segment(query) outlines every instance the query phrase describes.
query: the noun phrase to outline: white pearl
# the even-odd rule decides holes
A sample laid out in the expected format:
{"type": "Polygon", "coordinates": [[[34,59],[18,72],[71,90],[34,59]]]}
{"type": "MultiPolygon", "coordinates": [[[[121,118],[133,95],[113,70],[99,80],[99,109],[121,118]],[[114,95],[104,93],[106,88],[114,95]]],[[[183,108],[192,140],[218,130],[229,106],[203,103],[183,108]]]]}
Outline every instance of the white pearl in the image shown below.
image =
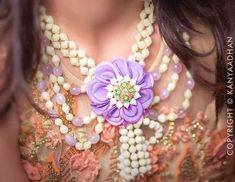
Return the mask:
{"type": "Polygon", "coordinates": [[[185,99],[183,103],[184,104],[182,104],[184,109],[188,109],[190,105],[190,101],[187,99],[185,99]]]}
{"type": "Polygon", "coordinates": [[[46,106],[50,111],[53,107],[53,102],[49,100],[46,102],[46,106]]]}
{"type": "Polygon", "coordinates": [[[67,49],[61,49],[61,52],[64,57],[69,57],[69,50],[67,49]]]}
{"type": "Polygon", "coordinates": [[[64,134],[68,133],[68,127],[64,125],[61,125],[60,127],[60,131],[63,135],[64,134]]]}
{"type": "Polygon", "coordinates": [[[62,111],[67,114],[68,114],[70,109],[68,105],[67,104],[63,104],[62,107],[62,111]]]}
{"type": "Polygon", "coordinates": [[[150,119],[148,118],[144,118],[143,123],[145,125],[149,125],[150,121],[150,119]]]}
{"type": "Polygon", "coordinates": [[[126,135],[128,134],[128,130],[124,128],[122,129],[120,129],[119,132],[120,134],[125,136],[126,135]]]}
{"type": "Polygon", "coordinates": [[[131,174],[134,176],[137,176],[139,172],[137,168],[138,167],[135,168],[131,170],[131,174]]]}
{"type": "Polygon", "coordinates": [[[73,114],[70,113],[66,115],[66,119],[69,121],[72,121],[73,119],[73,114]]]}
{"type": "Polygon", "coordinates": [[[136,147],[133,145],[131,145],[129,149],[130,154],[131,153],[135,153],[136,151],[136,147]]]}
{"type": "Polygon", "coordinates": [[[55,34],[59,34],[60,30],[59,26],[58,26],[54,24],[52,26],[52,32],[55,34]]]}
{"type": "Polygon", "coordinates": [[[133,131],[131,129],[128,133],[128,137],[131,138],[133,138],[135,135],[133,131]]]}
{"type": "Polygon", "coordinates": [[[168,64],[170,62],[170,58],[169,57],[165,55],[164,57],[163,55],[162,61],[164,64],[168,64]]]}
{"type": "Polygon", "coordinates": [[[164,123],[165,122],[167,118],[166,119],[166,115],[162,114],[161,113],[158,117],[159,122],[164,123]]]}
{"type": "Polygon", "coordinates": [[[142,144],[137,144],[136,147],[137,151],[141,151],[143,148],[142,144]]]}
{"type": "Polygon", "coordinates": [[[64,82],[64,78],[60,76],[57,78],[57,82],[60,84],[63,84],[64,82]]]}
{"type": "Polygon", "coordinates": [[[61,43],[61,49],[67,49],[69,45],[69,42],[68,41],[64,41],[62,42],[61,43]]]}
{"type": "Polygon", "coordinates": [[[51,56],[53,56],[55,53],[55,51],[53,47],[51,46],[47,46],[46,49],[47,54],[51,56]]]}
{"type": "Polygon", "coordinates": [[[123,161],[123,162],[125,166],[129,166],[131,164],[130,160],[126,159],[123,161]]]}
{"type": "Polygon", "coordinates": [[[137,136],[136,135],[135,140],[137,144],[142,142],[143,140],[141,136],[137,136]]]}
{"type": "Polygon", "coordinates": [[[58,93],[60,90],[60,88],[58,84],[55,84],[53,87],[53,91],[56,93],[58,93]]]}
{"type": "Polygon", "coordinates": [[[152,43],[152,39],[149,37],[148,37],[144,39],[144,41],[147,47],[149,47],[152,43]]]}
{"type": "Polygon", "coordinates": [[[77,51],[75,50],[71,50],[69,53],[70,58],[78,56],[77,55],[77,51]]]}
{"type": "Polygon", "coordinates": [[[143,159],[145,155],[144,152],[140,151],[139,150],[138,154],[137,154],[139,159],[143,159]]]}
{"type": "Polygon", "coordinates": [[[50,75],[50,80],[52,83],[56,83],[57,81],[57,79],[55,75],[50,75]]]}
{"type": "Polygon", "coordinates": [[[83,146],[85,150],[91,148],[91,142],[89,141],[85,141],[87,142],[84,142],[83,146]]]}
{"type": "Polygon", "coordinates": [[[77,142],[75,146],[76,149],[79,150],[83,150],[83,144],[79,142],[77,142]]]}
{"type": "MultiPolygon", "coordinates": [[[[59,34],[53,34],[51,38],[53,42],[58,42],[60,45],[59,41],[60,37],[59,34]]],[[[53,43],[53,45],[54,45],[54,44],[53,43]]],[[[60,46],[59,45],[59,47],[60,47],[60,46]]]]}
{"type": "Polygon", "coordinates": [[[95,131],[98,135],[99,134],[103,131],[103,127],[102,123],[98,123],[95,127],[95,131]]]}
{"type": "Polygon", "coordinates": [[[134,130],[134,132],[136,136],[144,134],[143,133],[143,131],[141,129],[137,128],[134,130]]]}
{"type": "Polygon", "coordinates": [[[79,64],[78,58],[77,57],[74,57],[70,58],[70,63],[74,66],[78,66],[79,64]]]}
{"type": "Polygon", "coordinates": [[[160,102],[160,100],[161,100],[159,96],[155,96],[153,100],[152,104],[156,104],[160,102]]]}
{"type": "Polygon", "coordinates": [[[59,126],[63,125],[63,123],[61,119],[60,118],[56,118],[58,119],[55,119],[55,123],[58,127],[59,126]]]}
{"type": "Polygon", "coordinates": [[[130,145],[134,145],[135,143],[135,139],[134,138],[130,138],[128,142],[129,142],[130,145]]]}
{"type": "Polygon", "coordinates": [[[69,41],[69,48],[72,49],[76,49],[77,47],[75,42],[73,41],[69,41]]]}
{"type": "Polygon", "coordinates": [[[139,169],[140,173],[145,174],[147,172],[147,168],[143,166],[142,165],[139,169]]]}
{"type": "Polygon", "coordinates": [[[124,151],[123,156],[125,158],[129,158],[130,157],[130,153],[128,151],[124,151]]]}
{"type": "Polygon", "coordinates": [[[172,80],[178,81],[179,79],[179,75],[177,73],[173,73],[171,77],[172,80]]]}
{"type": "Polygon", "coordinates": [[[80,49],[79,48],[78,52],[77,52],[79,57],[82,58],[86,56],[86,54],[84,50],[80,49]]]}
{"type": "Polygon", "coordinates": [[[63,87],[67,92],[71,87],[72,86],[68,83],[64,83],[63,86],[63,87]]]}
{"type": "Polygon", "coordinates": [[[175,90],[176,86],[177,85],[173,82],[171,82],[170,84],[169,82],[167,89],[168,91],[172,91],[175,90]]]}
{"type": "Polygon", "coordinates": [[[83,67],[87,65],[87,58],[83,58],[81,59],[80,60],[80,66],[82,66],[83,67]]]}
{"type": "Polygon", "coordinates": [[[87,67],[80,67],[80,71],[82,75],[88,75],[89,70],[88,69],[87,67]]]}
{"type": "Polygon", "coordinates": [[[167,119],[170,121],[173,121],[177,119],[177,115],[174,113],[172,112],[167,115],[167,119]]]}
{"type": "Polygon", "coordinates": [[[184,95],[186,99],[190,99],[192,97],[192,93],[190,89],[187,89],[184,94],[184,95]]]}
{"type": "Polygon", "coordinates": [[[153,135],[152,138],[151,136],[149,140],[150,144],[156,144],[157,140],[153,135]]]}
{"type": "Polygon", "coordinates": [[[65,33],[61,33],[60,36],[60,40],[63,41],[68,41],[68,38],[66,34],[65,33]]]}
{"type": "Polygon", "coordinates": [[[43,92],[42,93],[41,97],[42,95],[42,99],[47,100],[51,99],[50,98],[49,93],[45,91],[43,92]]]}
{"type": "Polygon", "coordinates": [[[159,67],[159,71],[162,73],[166,71],[167,71],[167,65],[165,64],[161,64],[159,67]]]}
{"type": "Polygon", "coordinates": [[[130,123],[127,127],[128,130],[132,130],[133,129],[133,125],[131,124],[130,123]]]}
{"type": "Polygon", "coordinates": [[[54,65],[58,66],[60,62],[60,59],[58,55],[53,55],[52,57],[52,61],[54,65]]]}
{"type": "Polygon", "coordinates": [[[134,160],[133,161],[138,159],[138,157],[136,153],[132,153],[130,157],[132,159],[130,160],[134,160]]]}
{"type": "Polygon", "coordinates": [[[101,123],[104,122],[104,117],[100,116],[98,116],[97,119],[97,121],[101,123]]]}
{"type": "Polygon", "coordinates": [[[138,168],[139,164],[138,161],[135,160],[131,162],[131,166],[134,168],[138,168]]]}
{"type": "Polygon", "coordinates": [[[141,53],[144,58],[148,57],[149,55],[150,54],[148,49],[143,49],[141,53]]]}
{"type": "Polygon", "coordinates": [[[155,128],[156,125],[154,120],[151,120],[149,124],[149,128],[151,129],[155,128]]]}
{"type": "Polygon", "coordinates": [[[129,146],[127,143],[123,143],[121,146],[121,149],[126,150],[128,150],[129,146]]]}
{"type": "Polygon", "coordinates": [[[95,61],[94,60],[89,58],[88,60],[87,58],[87,63],[88,67],[94,67],[95,65],[95,61]]]}
{"type": "Polygon", "coordinates": [[[51,16],[45,16],[45,21],[49,24],[53,24],[54,22],[53,17],[51,16]]]}
{"type": "Polygon", "coordinates": [[[145,166],[146,164],[146,160],[144,159],[140,159],[139,162],[140,167],[141,166],[145,166]]]}
{"type": "Polygon", "coordinates": [[[175,62],[173,63],[178,63],[179,61],[179,60],[178,56],[174,54],[172,58],[172,60],[175,62]]]}
{"type": "Polygon", "coordinates": [[[127,143],[129,139],[127,136],[121,136],[119,139],[121,143],[127,143]]]}
{"type": "Polygon", "coordinates": [[[162,138],[163,134],[158,132],[156,133],[155,134],[156,139],[158,139],[162,138]]]}

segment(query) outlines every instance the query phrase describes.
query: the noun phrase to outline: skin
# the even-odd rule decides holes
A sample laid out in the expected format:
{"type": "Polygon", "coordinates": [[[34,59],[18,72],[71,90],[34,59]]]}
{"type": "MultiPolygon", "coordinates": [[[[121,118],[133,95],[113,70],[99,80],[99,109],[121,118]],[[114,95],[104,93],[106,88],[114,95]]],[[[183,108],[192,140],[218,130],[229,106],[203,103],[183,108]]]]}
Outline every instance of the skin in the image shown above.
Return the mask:
{"type": "MultiPolygon", "coordinates": [[[[61,27],[62,31],[67,33],[69,35],[70,39],[78,43],[87,52],[89,56],[97,60],[97,64],[105,60],[111,60],[118,55],[126,57],[130,54],[130,48],[134,40],[134,36],[136,31],[136,26],[139,20],[138,16],[144,2],[137,0],[99,0],[95,1],[91,0],[72,0],[68,1],[46,0],[42,2],[47,7],[48,13],[53,16],[57,24],[61,27]]],[[[13,108],[4,118],[0,125],[0,181],[13,181],[24,182],[28,180],[20,164],[19,151],[17,143],[19,131],[19,122],[17,118],[16,112],[13,108]]],[[[197,86],[194,91],[192,101],[192,109],[189,110],[189,114],[193,116],[200,110],[205,111],[211,99],[212,94],[199,86],[197,86]]],[[[205,33],[199,36],[197,35],[193,36],[192,41],[193,48],[202,52],[206,52],[212,48],[214,43],[211,33],[203,27],[198,25],[197,27],[205,33]]],[[[159,64],[162,52],[159,52],[161,43],[161,37],[156,25],[156,30],[152,38],[154,43],[150,49],[151,53],[150,57],[146,60],[147,68],[154,70],[159,64]],[[154,61],[157,66],[151,67],[154,61]]],[[[163,104],[172,106],[181,104],[183,97],[182,93],[185,89],[184,84],[185,78],[183,75],[178,87],[171,98],[163,104]]],[[[208,65],[215,65],[215,52],[208,57],[200,58],[200,61],[208,65]]],[[[71,66],[69,64],[67,60],[62,60],[62,62],[71,73],[76,77],[81,79],[81,75],[71,66]]],[[[169,71],[159,83],[157,88],[161,88],[165,86],[171,73],[169,71]]],[[[81,103],[83,104],[83,108],[89,108],[89,103],[84,95],[81,99],[81,103]]],[[[202,72],[202,74],[214,81],[214,75],[202,72]]],[[[82,109],[80,113],[83,115],[87,114],[86,110],[82,109]]],[[[0,48],[0,56],[5,51],[0,48]]],[[[101,181],[105,174],[101,174],[100,182],[101,181]]],[[[211,123],[211,127],[213,127],[213,120],[211,123]]],[[[210,114],[213,115],[212,111],[210,114]]]]}

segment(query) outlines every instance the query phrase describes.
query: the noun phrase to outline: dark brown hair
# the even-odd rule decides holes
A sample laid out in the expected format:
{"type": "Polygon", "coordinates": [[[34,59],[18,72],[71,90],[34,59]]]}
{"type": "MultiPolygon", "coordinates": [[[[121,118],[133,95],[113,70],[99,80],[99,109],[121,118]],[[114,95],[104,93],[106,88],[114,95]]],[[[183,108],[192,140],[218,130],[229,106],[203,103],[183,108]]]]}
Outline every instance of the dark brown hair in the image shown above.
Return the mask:
{"type": "MultiPolygon", "coordinates": [[[[225,87],[225,72],[226,35],[230,30],[230,25],[224,9],[225,5],[225,0],[219,0],[215,1],[209,0],[153,0],[156,6],[157,21],[160,29],[160,32],[171,49],[182,59],[184,64],[192,73],[196,81],[214,92],[214,94],[216,101],[216,111],[217,115],[224,105],[225,99],[224,91],[225,87]],[[193,68],[200,66],[204,69],[206,68],[192,61],[196,58],[208,55],[209,54],[201,54],[189,48],[183,44],[182,33],[184,31],[198,32],[193,25],[193,21],[194,19],[198,20],[210,29],[214,36],[217,55],[216,69],[215,73],[216,77],[216,83],[211,83],[197,74],[193,68]]],[[[1,101],[0,108],[0,117],[7,112],[11,105],[17,102],[17,97],[15,96],[19,93],[26,93],[27,89],[27,83],[33,76],[40,61],[40,37],[39,18],[38,14],[39,10],[39,0],[0,0],[0,35],[1,44],[4,37],[8,35],[9,39],[7,57],[5,60],[0,60],[4,68],[0,73],[0,97],[1,101]]]]}

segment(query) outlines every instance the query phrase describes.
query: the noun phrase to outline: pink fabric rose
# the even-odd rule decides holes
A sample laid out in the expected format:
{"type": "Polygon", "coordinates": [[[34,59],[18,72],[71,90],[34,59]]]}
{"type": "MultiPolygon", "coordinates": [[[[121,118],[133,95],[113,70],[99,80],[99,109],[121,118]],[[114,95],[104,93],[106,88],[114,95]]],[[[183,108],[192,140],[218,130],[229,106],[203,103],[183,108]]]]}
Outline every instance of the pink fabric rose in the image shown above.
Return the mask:
{"type": "Polygon", "coordinates": [[[23,160],[22,163],[23,167],[25,170],[27,175],[30,180],[37,181],[41,179],[41,178],[39,167],[34,166],[29,162],[27,160],[23,160]]]}
{"type": "Polygon", "coordinates": [[[108,123],[105,123],[103,127],[103,131],[101,135],[101,141],[102,141],[110,145],[114,144],[113,143],[113,140],[115,136],[116,131],[115,127],[108,123]]]}
{"type": "Polygon", "coordinates": [[[79,179],[79,182],[93,182],[97,178],[99,171],[101,167],[101,163],[98,161],[93,153],[87,150],[76,154],[71,157],[69,162],[70,168],[76,172],[79,179]]]}

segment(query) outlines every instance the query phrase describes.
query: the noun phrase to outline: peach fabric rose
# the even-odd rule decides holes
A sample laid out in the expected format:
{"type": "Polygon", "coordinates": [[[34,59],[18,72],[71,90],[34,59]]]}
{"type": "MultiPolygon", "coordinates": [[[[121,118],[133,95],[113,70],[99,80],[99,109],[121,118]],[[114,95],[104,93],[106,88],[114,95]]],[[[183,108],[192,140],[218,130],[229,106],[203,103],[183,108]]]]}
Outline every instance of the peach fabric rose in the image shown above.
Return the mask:
{"type": "Polygon", "coordinates": [[[25,160],[23,160],[22,163],[22,165],[25,170],[27,175],[30,180],[37,181],[41,179],[41,177],[39,167],[33,166],[32,164],[25,160]]]}
{"type": "Polygon", "coordinates": [[[108,123],[105,123],[103,127],[103,131],[101,135],[101,141],[102,141],[110,145],[113,145],[114,140],[113,142],[113,140],[115,136],[116,131],[115,127],[108,123]]]}
{"type": "Polygon", "coordinates": [[[79,179],[79,182],[94,182],[97,177],[101,168],[101,164],[96,158],[94,154],[88,150],[76,154],[71,157],[69,162],[70,168],[76,172],[79,179]]]}

